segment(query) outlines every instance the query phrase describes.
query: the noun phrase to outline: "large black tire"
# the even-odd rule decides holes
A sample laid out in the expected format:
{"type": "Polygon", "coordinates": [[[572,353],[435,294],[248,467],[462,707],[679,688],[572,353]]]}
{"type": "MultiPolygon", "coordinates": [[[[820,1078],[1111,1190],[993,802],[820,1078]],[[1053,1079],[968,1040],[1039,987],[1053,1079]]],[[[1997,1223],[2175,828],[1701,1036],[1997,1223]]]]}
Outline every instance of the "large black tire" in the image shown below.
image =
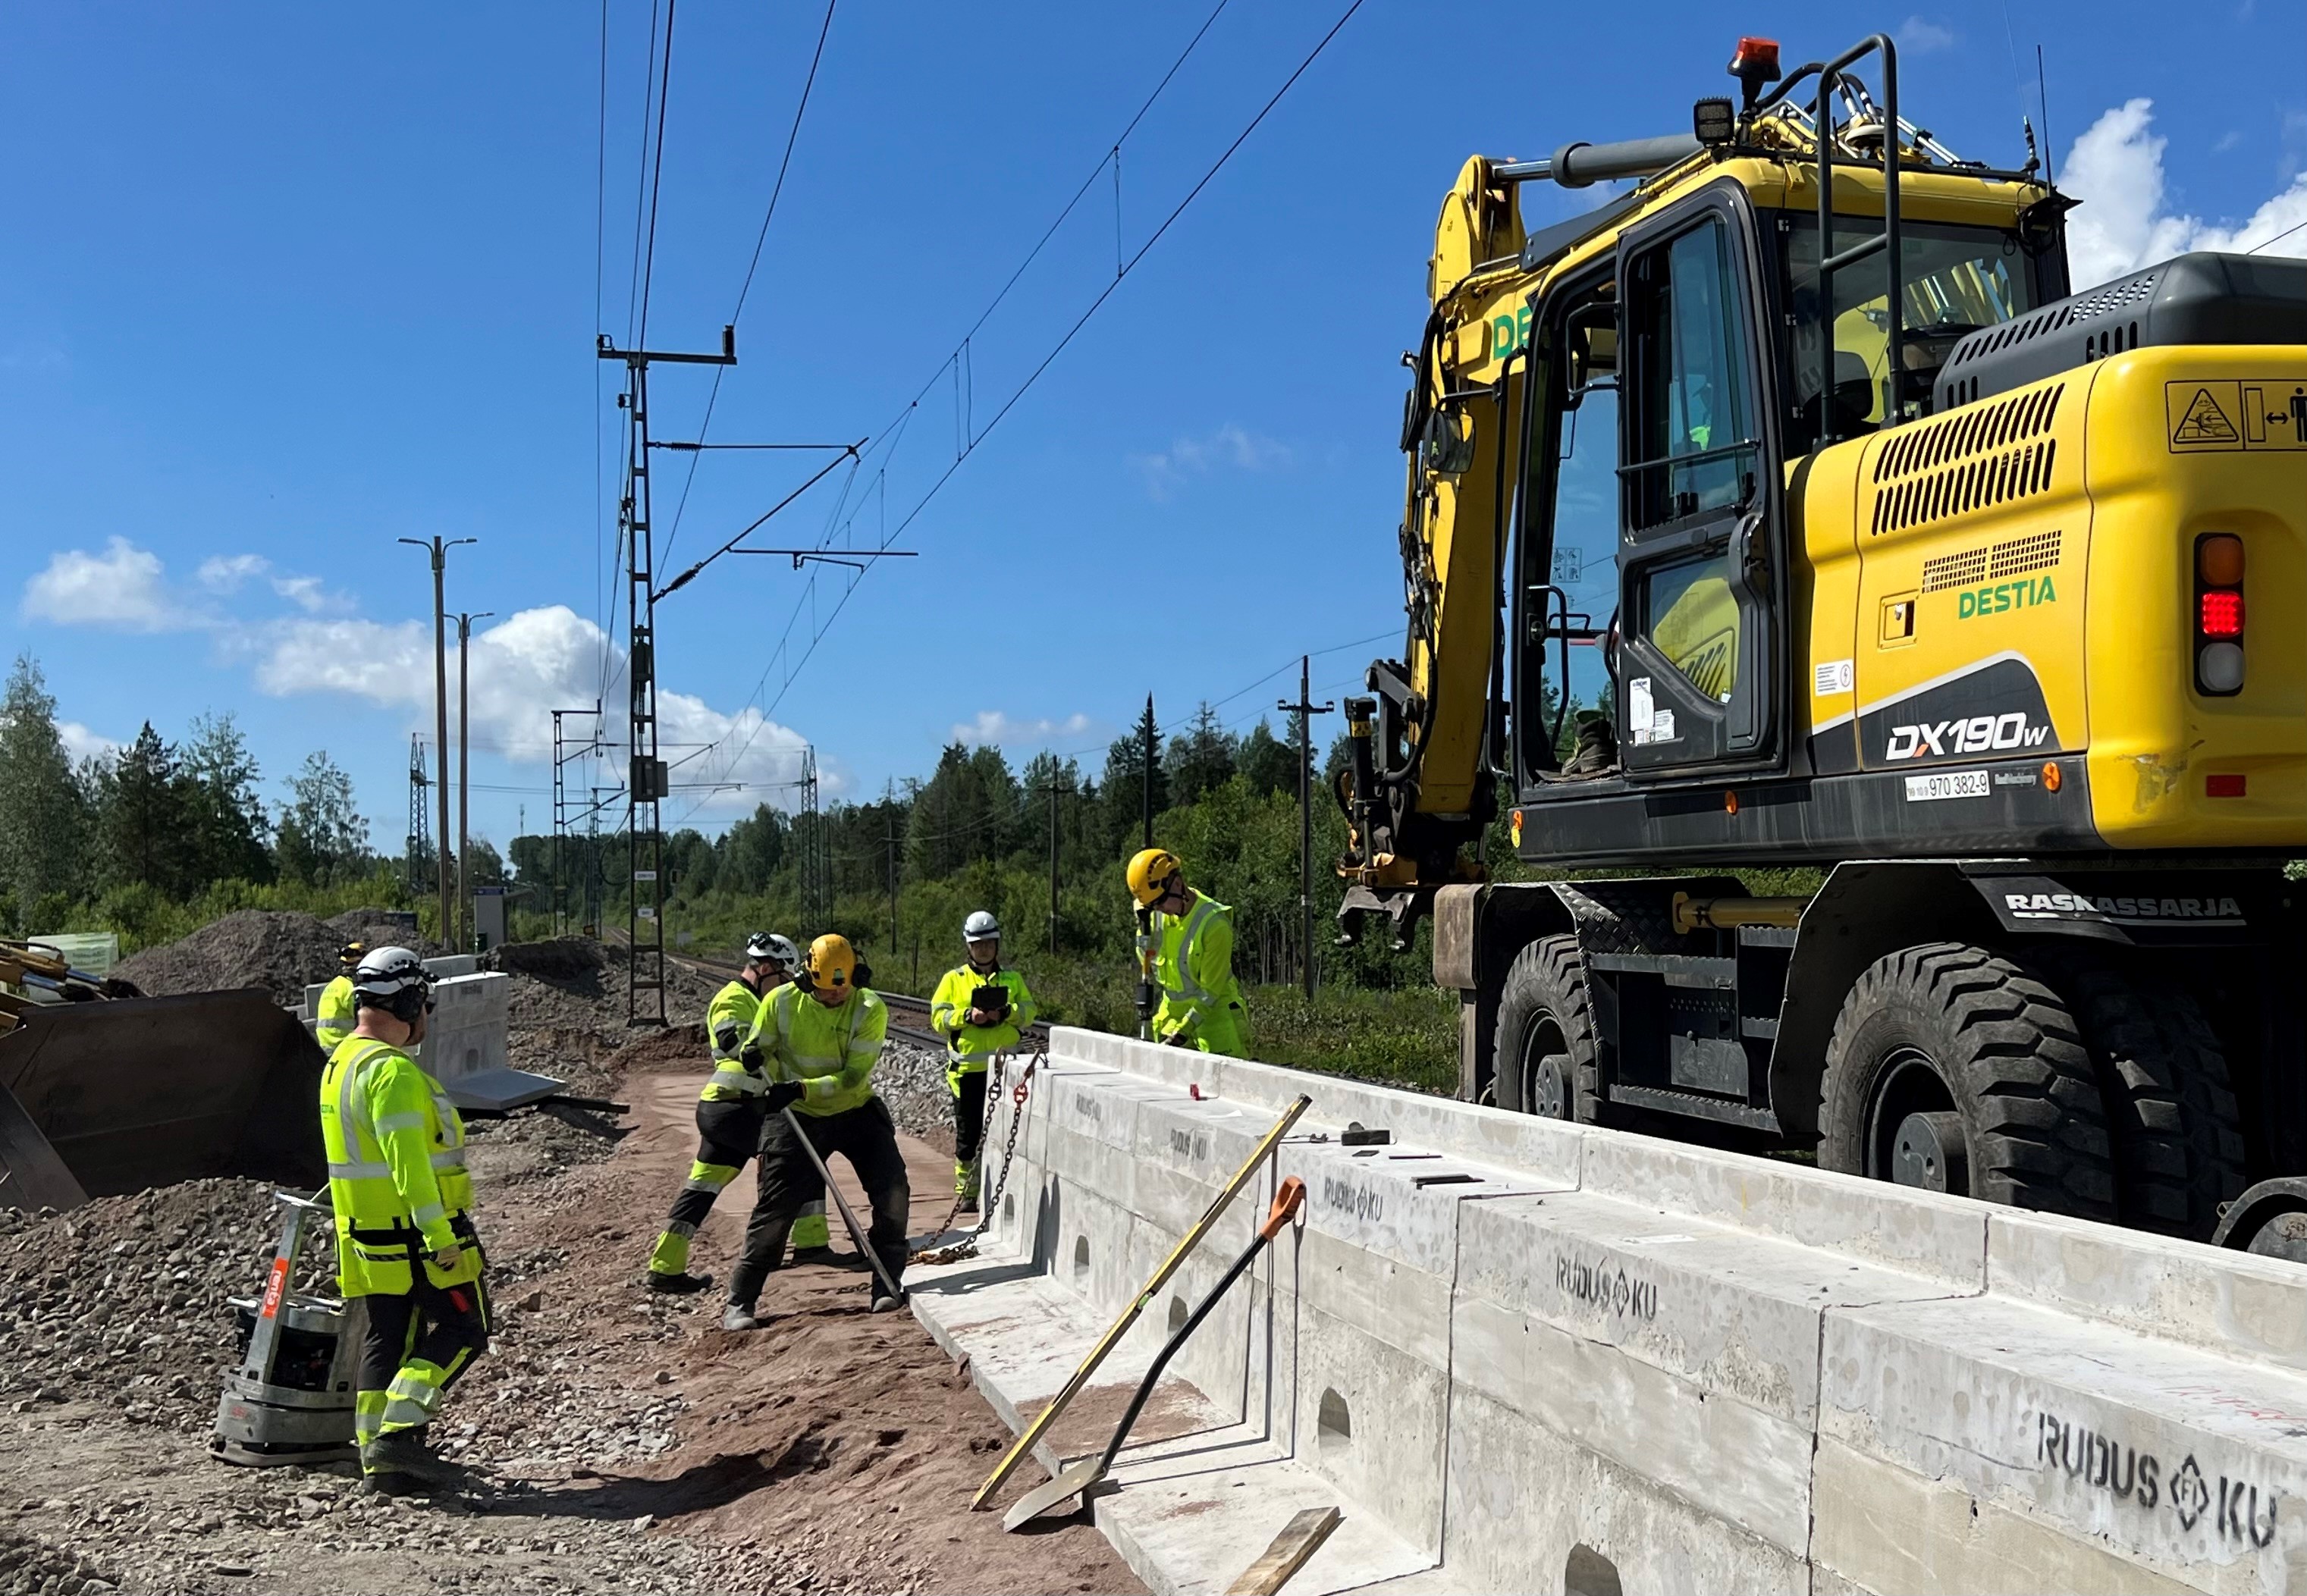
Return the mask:
{"type": "Polygon", "coordinates": [[[2080,948],[2045,953],[2042,963],[2080,1020],[2094,1062],[2109,1132],[2120,1216],[2127,1225],[2198,1241],[2211,1239],[2224,1204],[2242,1194],[2246,1184],[2243,1134],[2221,1046],[2193,995],[2175,984],[2145,970],[2120,968],[2107,958],[2080,948]]]}
{"type": "Polygon", "coordinates": [[[2114,1182],[2104,1111],[2091,1059],[2074,1016],[2053,988],[2013,962],[1977,946],[1938,942],[1910,947],[1881,958],[1859,977],[1841,1005],[1828,1048],[1821,1109],[1820,1164],[1830,1170],[1891,1178],[1900,1127],[1924,1121],[1948,1133],[1945,1189],[2011,1206],[2102,1220],[2116,1218],[2114,1182]]]}
{"type": "Polygon", "coordinates": [[[1605,1107],[1598,1080],[1597,1038],[1582,957],[1576,935],[1558,935],[1539,940],[1522,950],[1509,968],[1503,987],[1494,1046],[1494,1088],[1497,1105],[1515,1111],[1591,1123],[1602,1122],[1605,1107]]]}

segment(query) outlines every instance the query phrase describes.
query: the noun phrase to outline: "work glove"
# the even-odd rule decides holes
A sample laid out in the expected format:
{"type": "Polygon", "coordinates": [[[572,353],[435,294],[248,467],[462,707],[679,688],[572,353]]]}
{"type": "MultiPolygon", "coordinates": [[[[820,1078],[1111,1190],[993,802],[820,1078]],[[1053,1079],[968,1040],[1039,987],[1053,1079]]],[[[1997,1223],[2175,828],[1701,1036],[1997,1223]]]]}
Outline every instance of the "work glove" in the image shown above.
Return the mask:
{"type": "Polygon", "coordinates": [[[782,1081],[770,1085],[765,1098],[767,1111],[773,1115],[777,1114],[786,1108],[801,1102],[805,1095],[802,1086],[798,1082],[782,1081]]]}
{"type": "Polygon", "coordinates": [[[453,1242],[432,1253],[432,1261],[434,1267],[445,1272],[454,1269],[461,1260],[461,1247],[453,1242]]]}
{"type": "Polygon", "coordinates": [[[1172,1046],[1183,1047],[1189,1045],[1186,1033],[1180,1028],[1167,1034],[1161,1037],[1162,1045],[1172,1046]]]}

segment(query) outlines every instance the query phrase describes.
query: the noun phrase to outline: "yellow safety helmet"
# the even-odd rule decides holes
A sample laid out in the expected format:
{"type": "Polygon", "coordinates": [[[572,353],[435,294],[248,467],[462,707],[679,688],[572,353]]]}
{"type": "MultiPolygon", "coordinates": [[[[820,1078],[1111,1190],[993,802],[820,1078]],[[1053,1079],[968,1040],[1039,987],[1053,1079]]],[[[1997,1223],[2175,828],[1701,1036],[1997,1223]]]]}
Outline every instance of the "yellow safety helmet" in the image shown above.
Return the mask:
{"type": "Polygon", "coordinates": [[[1165,895],[1169,883],[1181,873],[1181,862],[1174,854],[1162,848],[1148,848],[1138,852],[1128,865],[1127,878],[1130,892],[1140,908],[1150,907],[1165,895]]]}
{"type": "Polygon", "coordinates": [[[858,962],[854,951],[847,939],[836,934],[823,934],[812,941],[803,965],[804,988],[845,991],[854,986],[858,962]]]}
{"type": "Polygon", "coordinates": [[[366,945],[360,941],[347,942],[339,950],[339,957],[345,972],[349,975],[356,969],[368,951],[366,945]]]}

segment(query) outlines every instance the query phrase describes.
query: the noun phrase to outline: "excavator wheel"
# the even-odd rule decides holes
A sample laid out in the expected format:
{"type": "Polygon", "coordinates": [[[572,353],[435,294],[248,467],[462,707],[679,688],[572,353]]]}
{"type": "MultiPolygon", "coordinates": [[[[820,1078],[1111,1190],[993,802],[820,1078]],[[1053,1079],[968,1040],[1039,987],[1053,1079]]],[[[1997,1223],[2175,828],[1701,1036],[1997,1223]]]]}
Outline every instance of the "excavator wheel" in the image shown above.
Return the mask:
{"type": "Polygon", "coordinates": [[[1603,1122],[1596,1060],[1596,1035],[1585,972],[1577,938],[1570,934],[1544,937],[1522,950],[1509,968],[1503,987],[1496,1035],[1494,1087],[1498,1105],[1514,1111],[1588,1123],[1603,1122]]]}
{"type": "Polygon", "coordinates": [[[2118,1210],[2124,1225],[2198,1241],[2210,1240],[2226,1207],[2244,1190],[2244,1144],[2240,1117],[2221,1046],[2192,994],[2148,970],[2126,968],[2088,949],[2057,949],[2044,955],[2039,964],[2080,1020],[2097,1070],[2114,1163],[2118,1210]]]}
{"type": "Polygon", "coordinates": [[[1822,1091],[1819,1164],[1824,1168],[2045,1211],[2108,1221],[2117,1216],[2115,1181],[2101,1095],[2082,1028],[2068,1004],[2047,984],[2011,960],[1980,947],[1940,942],[1901,949],[1877,960],[1855,983],[1840,1008],[1828,1048],[1822,1091]]]}

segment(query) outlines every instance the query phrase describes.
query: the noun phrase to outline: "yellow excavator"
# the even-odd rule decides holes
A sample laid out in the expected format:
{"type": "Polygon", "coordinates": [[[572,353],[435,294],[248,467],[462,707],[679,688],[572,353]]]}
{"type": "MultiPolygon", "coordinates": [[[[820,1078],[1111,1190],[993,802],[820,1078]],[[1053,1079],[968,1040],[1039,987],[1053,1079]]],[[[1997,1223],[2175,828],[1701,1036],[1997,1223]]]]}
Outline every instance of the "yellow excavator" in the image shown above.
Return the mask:
{"type": "Polygon", "coordinates": [[[1963,160],[1900,115],[1896,46],[1882,35],[1782,74],[1774,42],[1742,39],[1729,67],[1739,95],[1696,101],[1691,132],[1466,164],[1441,209],[1402,429],[1407,641],[1347,708],[1345,931],[1383,917],[1399,943],[1430,913],[1437,979],[1462,994],[1462,1090],[1505,1108],[1801,1156],[1831,1169],[2307,1258],[2307,1095],[2292,856],[2307,850],[2307,648],[2290,629],[2307,602],[2307,262],[2198,252],[2071,294],[2062,196],[2029,157],[2014,171],[1963,160]],[[1527,227],[1525,189],[1617,187],[1566,222],[1527,227]],[[1493,882],[1481,851],[1501,815],[1518,860],[1558,880],[1493,882]],[[1819,884],[1757,894],[1733,870],[1819,884]]]}

